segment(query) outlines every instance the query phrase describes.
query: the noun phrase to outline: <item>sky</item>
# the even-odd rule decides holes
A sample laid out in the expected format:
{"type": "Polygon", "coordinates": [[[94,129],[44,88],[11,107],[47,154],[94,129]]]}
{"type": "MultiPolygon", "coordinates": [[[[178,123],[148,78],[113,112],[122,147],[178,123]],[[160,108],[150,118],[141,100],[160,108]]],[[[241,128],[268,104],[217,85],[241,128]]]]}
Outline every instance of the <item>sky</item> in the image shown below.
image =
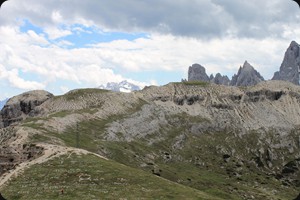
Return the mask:
{"type": "Polygon", "coordinates": [[[0,13],[0,100],[31,90],[41,89],[59,95],[76,88],[93,88],[109,82],[119,82],[123,80],[128,80],[141,86],[150,85],[161,85],[187,78],[188,67],[197,62],[205,67],[208,75],[219,73],[232,77],[246,60],[267,79],[271,79],[275,71],[279,70],[284,54],[292,39],[300,44],[300,10],[297,4],[291,0],[175,0],[77,0],[8,0],[1,6],[0,13]]]}

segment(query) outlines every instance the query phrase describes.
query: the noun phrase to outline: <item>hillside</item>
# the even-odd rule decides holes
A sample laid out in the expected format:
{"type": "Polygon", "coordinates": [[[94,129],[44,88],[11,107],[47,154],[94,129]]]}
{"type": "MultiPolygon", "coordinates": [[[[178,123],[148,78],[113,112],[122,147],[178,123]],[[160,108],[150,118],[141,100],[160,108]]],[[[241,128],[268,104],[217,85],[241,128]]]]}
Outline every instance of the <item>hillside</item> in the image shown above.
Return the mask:
{"type": "Polygon", "coordinates": [[[114,199],[131,198],[184,199],[294,199],[299,193],[300,181],[300,157],[299,153],[300,143],[299,127],[300,123],[300,87],[288,82],[278,81],[265,81],[251,87],[234,87],[198,82],[171,83],[161,87],[147,87],[141,91],[130,93],[120,93],[97,89],[84,89],[71,91],[61,96],[53,96],[46,92],[34,91],[10,99],[1,112],[0,121],[1,145],[7,150],[2,153],[0,163],[3,175],[0,180],[1,192],[9,199],[26,199],[30,196],[39,199],[39,191],[51,187],[54,191],[45,191],[50,199],[59,194],[61,188],[67,188],[65,194],[56,197],[62,199],[80,199],[90,194],[89,199],[104,197],[114,199]],[[83,185],[78,181],[80,176],[86,177],[88,183],[83,185]],[[131,193],[124,193],[124,184],[131,193]],[[36,94],[40,94],[38,101],[33,98],[36,94]],[[110,159],[106,160],[98,155],[110,159]],[[20,192],[14,192],[15,188],[20,192]],[[10,177],[10,181],[5,181],[10,177]]]}

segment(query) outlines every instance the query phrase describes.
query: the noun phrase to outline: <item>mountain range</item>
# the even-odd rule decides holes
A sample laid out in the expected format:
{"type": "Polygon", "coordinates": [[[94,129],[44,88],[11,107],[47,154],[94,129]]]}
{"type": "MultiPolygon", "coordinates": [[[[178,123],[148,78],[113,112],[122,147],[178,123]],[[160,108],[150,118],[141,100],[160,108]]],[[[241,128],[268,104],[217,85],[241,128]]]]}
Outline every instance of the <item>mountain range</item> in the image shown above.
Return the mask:
{"type": "Polygon", "coordinates": [[[134,84],[129,82],[130,81],[125,80],[118,83],[116,82],[110,82],[105,85],[102,85],[97,88],[102,89],[104,89],[113,91],[118,92],[123,92],[128,93],[133,91],[137,91],[143,89],[139,86],[134,84]]]}
{"type": "MultiPolygon", "coordinates": [[[[213,200],[230,199],[235,200],[246,199],[271,200],[278,199],[287,200],[296,199],[300,190],[300,87],[292,81],[294,65],[286,65],[292,61],[286,60],[275,77],[288,80],[270,80],[264,81],[260,74],[246,61],[231,81],[220,74],[213,77],[204,76],[205,68],[199,65],[192,67],[189,81],[176,82],[161,86],[148,86],[139,91],[128,93],[111,91],[104,89],[76,89],[59,96],[41,90],[27,92],[10,98],[0,113],[0,191],[5,198],[25,200],[30,199],[185,199],[202,199],[213,200]],[[199,77],[196,72],[201,72],[201,81],[197,81],[199,77]]],[[[293,45],[288,54],[294,60],[297,48],[293,45]]]]}
{"type": "MultiPolygon", "coordinates": [[[[218,72],[215,77],[212,75],[209,77],[206,73],[206,71],[204,67],[198,64],[194,64],[189,67],[188,74],[188,81],[198,81],[211,82],[217,84],[235,86],[251,86],[259,83],[265,80],[264,79],[260,74],[260,73],[256,71],[252,65],[245,61],[245,63],[239,68],[238,73],[233,76],[231,80],[226,76],[223,76],[218,72]]],[[[291,82],[299,86],[300,60],[300,50],[299,45],[296,41],[292,41],[285,54],[281,65],[279,71],[275,72],[272,80],[282,80],[291,82]]]]}

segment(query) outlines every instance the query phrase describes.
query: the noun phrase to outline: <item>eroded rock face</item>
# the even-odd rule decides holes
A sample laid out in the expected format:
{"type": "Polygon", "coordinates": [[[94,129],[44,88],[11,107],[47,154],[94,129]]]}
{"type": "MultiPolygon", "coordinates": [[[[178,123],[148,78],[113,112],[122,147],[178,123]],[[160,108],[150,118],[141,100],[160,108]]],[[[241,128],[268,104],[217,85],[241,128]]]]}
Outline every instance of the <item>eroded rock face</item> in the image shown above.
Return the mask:
{"type": "Polygon", "coordinates": [[[249,63],[246,60],[244,64],[239,70],[238,73],[233,76],[231,81],[230,85],[235,86],[250,86],[255,85],[260,82],[265,80],[264,79],[249,63]]]}
{"type": "Polygon", "coordinates": [[[206,71],[204,67],[198,64],[193,64],[193,65],[189,67],[188,74],[188,81],[202,81],[209,82],[210,80],[210,79],[206,73],[206,71]]]}
{"type": "Polygon", "coordinates": [[[284,94],[285,96],[285,92],[281,91],[274,91],[266,90],[262,90],[260,91],[250,92],[246,92],[246,97],[243,99],[246,101],[254,102],[263,101],[267,99],[271,101],[276,101],[280,99],[284,94]]]}
{"type": "Polygon", "coordinates": [[[40,156],[43,152],[43,148],[32,144],[31,145],[25,144],[18,144],[20,145],[8,146],[0,146],[0,175],[1,175],[7,171],[15,168],[16,165],[29,160],[32,160],[40,156]]]}
{"type": "Polygon", "coordinates": [[[35,116],[43,112],[42,111],[42,110],[37,107],[39,106],[47,100],[53,97],[54,96],[50,93],[45,91],[40,90],[38,91],[30,91],[14,97],[8,100],[6,104],[3,108],[0,113],[0,128],[6,127],[14,123],[23,120],[26,115],[31,116],[35,116]]]}
{"type": "Polygon", "coordinates": [[[291,82],[297,85],[299,85],[299,75],[300,55],[300,51],[299,44],[294,41],[293,40],[285,53],[285,55],[279,71],[275,73],[272,79],[273,80],[282,80],[291,82]]]}

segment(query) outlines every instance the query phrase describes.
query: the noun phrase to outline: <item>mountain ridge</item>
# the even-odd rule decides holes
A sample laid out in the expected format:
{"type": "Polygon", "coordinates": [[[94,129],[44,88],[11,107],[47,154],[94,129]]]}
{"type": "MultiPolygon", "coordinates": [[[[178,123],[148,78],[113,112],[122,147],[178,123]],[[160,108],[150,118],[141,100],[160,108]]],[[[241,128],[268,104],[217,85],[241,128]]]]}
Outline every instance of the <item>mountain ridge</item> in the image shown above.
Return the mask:
{"type": "MultiPolygon", "coordinates": [[[[0,188],[4,196],[11,199],[40,199],[42,195],[45,199],[85,197],[90,199],[107,195],[113,199],[128,197],[140,197],[142,190],[148,197],[157,195],[164,199],[172,198],[180,199],[188,194],[191,198],[210,199],[287,199],[292,199],[299,195],[300,181],[300,105],[300,86],[287,81],[277,80],[266,80],[246,61],[237,74],[235,86],[220,84],[229,82],[225,76],[219,75],[215,77],[204,76],[207,81],[193,80],[170,83],[163,86],[148,86],[141,90],[129,93],[117,92],[96,88],[72,90],[61,96],[56,96],[46,91],[30,91],[11,98],[0,112],[0,188]],[[121,185],[133,188],[142,184],[143,188],[126,192],[121,185]],[[244,87],[236,87],[241,83],[246,83],[244,87]],[[65,194],[59,196],[63,187],[65,194]],[[171,188],[162,186],[169,183],[171,188]],[[174,193],[173,186],[179,190],[174,193]],[[146,181],[140,177],[148,177],[146,181]],[[255,85],[247,86],[249,82],[255,85]]],[[[195,71],[206,72],[202,65],[192,65],[191,72],[195,71]]]]}
{"type": "Polygon", "coordinates": [[[142,89],[141,87],[130,82],[126,80],[124,80],[118,83],[116,82],[110,82],[105,85],[102,85],[97,88],[102,89],[104,89],[113,91],[118,92],[123,92],[127,93],[140,90],[142,89]]]}
{"type": "MultiPolygon", "coordinates": [[[[45,101],[37,104],[33,107],[35,91],[11,98],[7,105],[1,112],[2,121],[13,121],[10,125],[0,129],[1,134],[2,146],[15,151],[11,142],[18,138],[23,138],[17,145],[32,144],[46,148],[47,144],[56,145],[57,152],[61,148],[79,147],[88,151],[101,155],[114,161],[136,169],[141,169],[149,173],[179,184],[214,195],[222,200],[228,194],[227,199],[249,198],[253,196],[257,199],[271,199],[275,196],[282,199],[290,199],[297,195],[300,162],[297,153],[300,147],[298,129],[300,122],[300,108],[297,102],[300,101],[300,88],[292,83],[281,81],[263,81],[252,87],[240,87],[219,85],[202,82],[193,82],[171,83],[164,86],[151,86],[133,93],[123,93],[97,89],[81,89],[71,91],[61,96],[53,96],[47,92],[39,92],[45,101]],[[255,189],[254,183],[268,191],[278,191],[273,194],[266,194],[255,189]],[[76,143],[75,135],[79,130],[79,139],[76,143]],[[207,185],[214,186],[214,192],[210,191],[207,185]],[[24,107],[19,110],[21,100],[24,107]],[[8,113],[20,113],[13,116],[8,113]],[[12,108],[19,112],[12,112],[12,108]],[[235,183],[238,179],[239,185],[235,183]]],[[[14,158],[12,167],[19,163],[18,159],[14,158]]]]}
{"type": "MultiPolygon", "coordinates": [[[[219,73],[216,74],[217,79],[216,80],[212,74],[209,78],[204,67],[196,63],[189,67],[188,72],[188,81],[201,81],[210,82],[218,84],[236,86],[249,86],[254,85],[264,80],[260,73],[255,70],[253,66],[251,66],[246,60],[242,67],[239,68],[237,74],[233,75],[231,81],[227,76],[223,76],[219,73]]],[[[279,71],[275,72],[273,78],[270,80],[279,80],[288,81],[293,83],[299,86],[300,64],[300,48],[298,42],[292,41],[286,51],[281,65],[279,71]]]]}

